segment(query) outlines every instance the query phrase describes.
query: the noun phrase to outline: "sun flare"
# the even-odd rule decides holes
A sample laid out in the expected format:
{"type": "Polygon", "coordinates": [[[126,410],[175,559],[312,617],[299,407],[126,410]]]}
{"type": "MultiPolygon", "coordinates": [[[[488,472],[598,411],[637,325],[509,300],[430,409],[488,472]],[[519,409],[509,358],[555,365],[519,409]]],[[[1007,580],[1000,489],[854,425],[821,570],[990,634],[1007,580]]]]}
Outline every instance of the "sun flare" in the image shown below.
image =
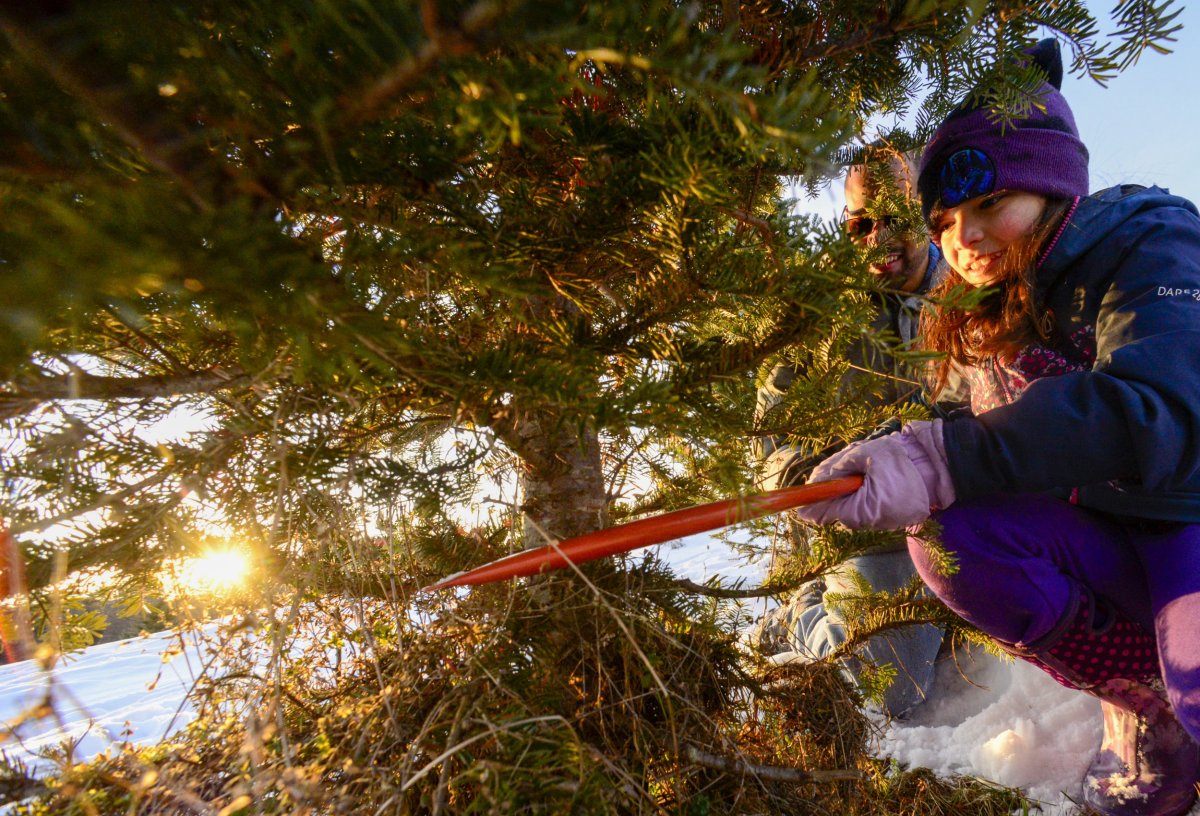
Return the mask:
{"type": "Polygon", "coordinates": [[[233,547],[211,550],[201,555],[180,561],[164,575],[164,582],[180,594],[226,593],[242,585],[246,580],[250,570],[250,560],[246,551],[233,547]]]}

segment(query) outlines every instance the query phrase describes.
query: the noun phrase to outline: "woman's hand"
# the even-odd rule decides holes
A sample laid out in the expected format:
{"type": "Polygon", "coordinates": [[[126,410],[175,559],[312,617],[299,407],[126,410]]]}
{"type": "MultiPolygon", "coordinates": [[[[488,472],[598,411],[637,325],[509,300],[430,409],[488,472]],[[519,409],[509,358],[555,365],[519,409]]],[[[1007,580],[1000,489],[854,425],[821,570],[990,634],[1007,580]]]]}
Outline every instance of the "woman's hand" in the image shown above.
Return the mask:
{"type": "Polygon", "coordinates": [[[953,503],[955,496],[942,441],[942,420],[909,422],[899,433],[855,443],[818,465],[808,481],[815,482],[856,474],[864,475],[864,484],[858,491],[845,497],[795,509],[796,515],[811,522],[825,524],[839,521],[849,528],[900,529],[921,523],[935,510],[942,509],[953,503]]]}

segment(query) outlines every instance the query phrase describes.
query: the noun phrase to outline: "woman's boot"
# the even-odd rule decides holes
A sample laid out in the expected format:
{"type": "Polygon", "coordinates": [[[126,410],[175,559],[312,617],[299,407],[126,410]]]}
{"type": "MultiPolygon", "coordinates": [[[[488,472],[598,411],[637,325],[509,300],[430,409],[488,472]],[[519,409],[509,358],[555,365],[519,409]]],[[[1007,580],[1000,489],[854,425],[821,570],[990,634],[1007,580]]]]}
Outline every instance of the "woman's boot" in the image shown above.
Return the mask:
{"type": "Polygon", "coordinates": [[[1200,749],[1175,718],[1160,681],[1154,637],[1138,624],[1124,619],[1116,609],[1082,589],[1058,626],[1035,644],[1002,645],[1006,650],[1043,668],[1062,685],[1086,691],[1101,700],[1104,725],[1103,744],[1084,777],[1083,796],[1085,804],[1106,816],[1176,816],[1187,812],[1196,798],[1196,783],[1200,766],[1200,749]]]}

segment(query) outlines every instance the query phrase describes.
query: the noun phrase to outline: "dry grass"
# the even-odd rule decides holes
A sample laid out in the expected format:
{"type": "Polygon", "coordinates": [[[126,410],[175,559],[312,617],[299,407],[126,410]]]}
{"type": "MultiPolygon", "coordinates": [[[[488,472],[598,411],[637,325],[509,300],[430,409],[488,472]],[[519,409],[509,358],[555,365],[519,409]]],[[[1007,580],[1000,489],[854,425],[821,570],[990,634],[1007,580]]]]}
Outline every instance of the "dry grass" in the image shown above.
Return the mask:
{"type": "Polygon", "coordinates": [[[971,780],[943,781],[924,771],[905,772],[867,755],[871,727],[854,692],[829,665],[769,668],[741,650],[717,604],[679,593],[658,571],[623,572],[600,564],[586,574],[539,579],[531,585],[499,584],[455,595],[416,598],[400,587],[391,598],[343,602],[310,593],[268,615],[248,616],[230,639],[210,681],[198,689],[201,716],[173,742],[69,767],[13,812],[25,814],[491,814],[892,814],[1007,814],[1023,807],[1019,795],[971,780]]]}

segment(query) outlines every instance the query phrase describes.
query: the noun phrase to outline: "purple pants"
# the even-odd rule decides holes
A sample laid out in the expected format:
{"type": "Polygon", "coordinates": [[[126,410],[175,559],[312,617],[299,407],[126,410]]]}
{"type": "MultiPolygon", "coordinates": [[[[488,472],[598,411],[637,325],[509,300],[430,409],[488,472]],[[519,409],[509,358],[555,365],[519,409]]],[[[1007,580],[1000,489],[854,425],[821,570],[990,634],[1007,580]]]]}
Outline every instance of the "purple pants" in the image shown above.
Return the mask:
{"type": "Polygon", "coordinates": [[[1060,621],[1076,588],[1081,585],[1109,601],[1126,617],[1156,634],[1162,676],[1177,716],[1193,738],[1200,742],[1200,524],[1143,526],[1121,523],[1058,499],[1037,495],[995,495],[960,501],[934,517],[943,526],[942,545],[957,559],[958,571],[950,576],[939,575],[920,542],[910,538],[910,555],[927,586],[963,619],[1000,641],[1011,644],[1036,642],[1060,621]]]}

